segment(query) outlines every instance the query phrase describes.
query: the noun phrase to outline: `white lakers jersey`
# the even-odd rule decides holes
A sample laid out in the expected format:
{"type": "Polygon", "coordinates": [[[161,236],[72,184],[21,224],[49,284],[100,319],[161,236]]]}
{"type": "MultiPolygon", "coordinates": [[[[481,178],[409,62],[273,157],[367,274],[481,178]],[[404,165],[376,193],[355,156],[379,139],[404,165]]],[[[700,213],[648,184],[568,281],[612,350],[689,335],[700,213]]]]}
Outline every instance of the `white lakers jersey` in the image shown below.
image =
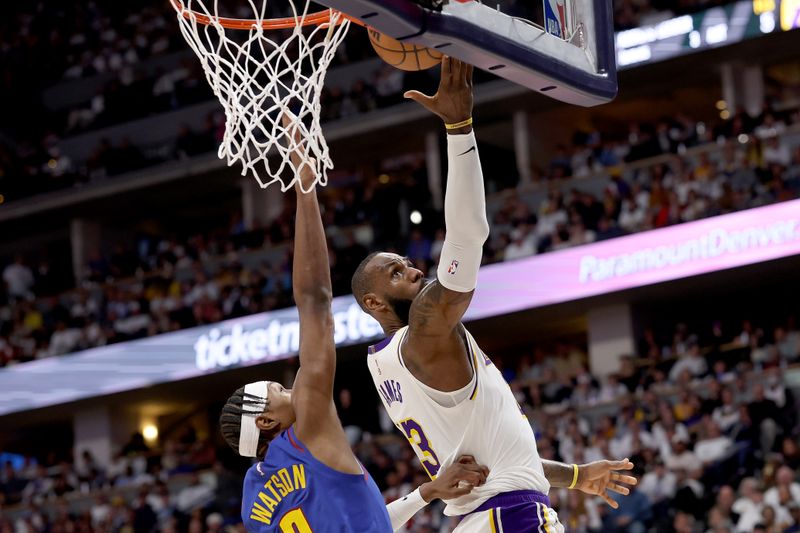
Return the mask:
{"type": "Polygon", "coordinates": [[[440,468],[445,468],[464,454],[472,455],[478,463],[489,467],[490,474],[485,484],[476,488],[469,494],[446,502],[445,514],[451,516],[467,514],[491,497],[506,492],[517,490],[535,490],[548,494],[549,484],[544,475],[532,428],[520,408],[510,388],[498,370],[478,347],[471,335],[465,330],[469,356],[475,373],[473,389],[467,398],[450,407],[442,406],[425,392],[424,387],[405,366],[400,349],[409,327],[404,327],[396,332],[392,337],[370,348],[368,365],[379,394],[392,420],[412,445],[421,463],[431,478],[435,477],[440,468]]]}

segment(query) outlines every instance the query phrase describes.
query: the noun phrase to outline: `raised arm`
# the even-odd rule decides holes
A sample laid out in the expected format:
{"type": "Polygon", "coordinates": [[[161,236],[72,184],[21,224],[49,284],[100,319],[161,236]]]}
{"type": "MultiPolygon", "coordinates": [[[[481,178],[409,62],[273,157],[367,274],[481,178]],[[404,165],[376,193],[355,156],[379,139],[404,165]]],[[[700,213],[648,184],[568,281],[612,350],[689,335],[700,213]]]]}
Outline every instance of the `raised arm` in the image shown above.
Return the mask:
{"type": "MultiPolygon", "coordinates": [[[[332,292],[327,246],[315,189],[313,168],[303,163],[298,154],[299,140],[295,131],[293,137],[294,141],[292,162],[299,181],[295,186],[297,199],[294,242],[293,277],[293,295],[299,313],[300,329],[300,341],[299,352],[300,368],[293,387],[292,398],[297,418],[298,430],[305,439],[310,436],[307,428],[322,427],[317,423],[322,419],[336,418],[333,400],[333,387],[336,363],[334,337],[334,325],[331,306],[332,292]]],[[[284,124],[287,128],[292,127],[285,117],[284,124]]]]}
{"type": "Polygon", "coordinates": [[[432,337],[451,339],[470,303],[477,281],[477,276],[482,257],[482,248],[489,234],[486,210],[483,176],[472,126],[472,66],[452,58],[445,57],[442,62],[441,80],[437,93],[431,97],[412,90],[405,96],[416,101],[440,117],[447,127],[448,157],[448,171],[444,210],[445,214],[446,235],[437,271],[437,280],[431,283],[415,299],[409,315],[410,336],[426,337],[428,344],[432,337]]]}
{"type": "MultiPolygon", "coordinates": [[[[312,165],[302,163],[299,135],[296,129],[293,133],[292,163],[299,182],[295,185],[297,200],[294,243],[293,274],[293,295],[299,313],[300,331],[299,355],[300,365],[292,392],[292,401],[296,417],[295,427],[296,433],[317,459],[333,469],[352,474],[361,474],[363,470],[353,454],[339,420],[333,400],[333,390],[336,362],[332,306],[332,289],[327,244],[314,183],[315,177],[312,165]]],[[[291,129],[288,118],[284,117],[284,127],[291,129]]]]}

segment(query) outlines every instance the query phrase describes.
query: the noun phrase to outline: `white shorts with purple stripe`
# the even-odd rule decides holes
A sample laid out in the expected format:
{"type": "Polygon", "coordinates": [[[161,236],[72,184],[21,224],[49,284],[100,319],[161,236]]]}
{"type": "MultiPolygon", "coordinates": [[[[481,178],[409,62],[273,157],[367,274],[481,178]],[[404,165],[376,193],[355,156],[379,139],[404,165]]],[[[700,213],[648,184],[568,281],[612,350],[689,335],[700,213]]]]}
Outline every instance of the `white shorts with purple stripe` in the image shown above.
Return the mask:
{"type": "Polygon", "coordinates": [[[558,520],[556,513],[550,506],[549,498],[540,492],[531,490],[524,490],[505,493],[492,497],[472,512],[466,515],[455,529],[453,533],[564,533],[564,528],[558,520]]]}

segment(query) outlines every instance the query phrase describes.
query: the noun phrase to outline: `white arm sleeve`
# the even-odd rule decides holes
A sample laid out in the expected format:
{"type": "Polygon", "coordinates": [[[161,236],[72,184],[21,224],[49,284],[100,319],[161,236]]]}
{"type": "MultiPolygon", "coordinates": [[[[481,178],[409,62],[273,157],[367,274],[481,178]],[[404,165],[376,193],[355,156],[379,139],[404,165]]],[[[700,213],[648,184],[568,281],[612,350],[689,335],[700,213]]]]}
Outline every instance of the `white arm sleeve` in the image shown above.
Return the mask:
{"type": "Polygon", "coordinates": [[[474,133],[463,135],[447,135],[448,143],[448,165],[447,186],[444,205],[446,235],[439,262],[437,273],[439,283],[448,289],[459,292],[469,292],[475,289],[482,256],[483,245],[489,235],[489,227],[486,215],[486,206],[483,176],[474,133]]]}
{"type": "Polygon", "coordinates": [[[394,501],[386,506],[391,522],[393,531],[398,531],[420,510],[424,508],[428,503],[423,500],[418,487],[416,490],[402,498],[394,501]]]}

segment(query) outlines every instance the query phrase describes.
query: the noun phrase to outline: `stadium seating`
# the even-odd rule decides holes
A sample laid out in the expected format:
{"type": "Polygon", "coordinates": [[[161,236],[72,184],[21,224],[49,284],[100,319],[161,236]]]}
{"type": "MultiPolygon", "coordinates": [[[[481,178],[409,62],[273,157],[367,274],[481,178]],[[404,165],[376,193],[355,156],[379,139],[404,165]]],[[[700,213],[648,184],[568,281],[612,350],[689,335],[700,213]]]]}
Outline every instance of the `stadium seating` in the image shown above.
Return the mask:
{"type": "MultiPolygon", "coordinates": [[[[728,132],[726,122],[716,127],[719,136],[697,134],[698,124],[687,118],[668,126],[640,124],[637,143],[610,143],[597,133],[577,135],[578,143],[553,157],[544,175],[531,186],[501,190],[488,201],[493,231],[485,252],[486,263],[515,259],[800,197],[800,114],[790,109],[774,118],[771,112],[750,121],[746,132],[728,132]]],[[[267,227],[246,230],[236,215],[228,227],[213,235],[185,235],[180,238],[143,237],[138,243],[118,244],[107,257],[97,252],[86,266],[87,277],[79,290],[56,293],[46,263],[27,265],[24,260],[3,266],[8,304],[0,315],[0,366],[213,322],[291,305],[290,251],[292,216],[284,213],[267,227]]],[[[332,251],[332,271],[335,294],[349,294],[349,278],[362,257],[373,247],[392,247],[410,256],[424,271],[436,262],[444,235],[437,225],[412,227],[405,236],[377,233],[370,228],[398,228],[399,199],[419,194],[418,183],[427,183],[419,174],[410,181],[398,180],[382,188],[372,180],[364,178],[358,188],[325,191],[323,201],[332,251]]],[[[429,191],[423,190],[423,202],[429,202],[429,191]]],[[[493,167],[491,159],[483,163],[488,170],[493,167]]]]}
{"type": "MultiPolygon", "coordinates": [[[[777,378],[788,368],[795,368],[800,360],[800,334],[791,317],[781,323],[762,324],[756,330],[746,322],[715,325],[715,331],[738,332],[731,334],[692,331],[680,322],[659,324],[667,332],[662,339],[649,331],[639,340],[640,354],[626,359],[619,373],[601,381],[587,372],[582,347],[564,342],[536,349],[532,355],[515,354],[496,360],[535,428],[539,452],[545,458],[581,463],[608,457],[631,457],[641,482],[631,498],[621,498],[618,511],[565,489],[550,492],[562,522],[573,531],[633,531],[618,527],[623,521],[672,532],[684,523],[692,525],[687,531],[752,531],[756,524],[774,524],[773,531],[790,530],[788,525],[800,523],[800,487],[793,481],[800,462],[796,438],[799,428],[793,393],[777,378]]],[[[157,527],[162,531],[236,531],[239,526],[238,493],[241,480],[220,462],[211,440],[198,437],[190,424],[175,429],[159,451],[149,449],[138,434],[120,449],[111,468],[103,471],[88,453],[76,465],[58,460],[55,454],[48,465],[26,458],[17,470],[7,463],[0,476],[0,532],[20,521],[38,531],[58,525],[93,531],[131,527],[157,527]]],[[[427,478],[389,420],[383,424],[384,434],[369,434],[362,426],[364,421],[352,416],[349,391],[341,391],[338,404],[354,449],[376,480],[388,502],[403,495],[427,478]]],[[[449,530],[438,503],[417,517],[408,525],[408,533],[449,530]]]]}

